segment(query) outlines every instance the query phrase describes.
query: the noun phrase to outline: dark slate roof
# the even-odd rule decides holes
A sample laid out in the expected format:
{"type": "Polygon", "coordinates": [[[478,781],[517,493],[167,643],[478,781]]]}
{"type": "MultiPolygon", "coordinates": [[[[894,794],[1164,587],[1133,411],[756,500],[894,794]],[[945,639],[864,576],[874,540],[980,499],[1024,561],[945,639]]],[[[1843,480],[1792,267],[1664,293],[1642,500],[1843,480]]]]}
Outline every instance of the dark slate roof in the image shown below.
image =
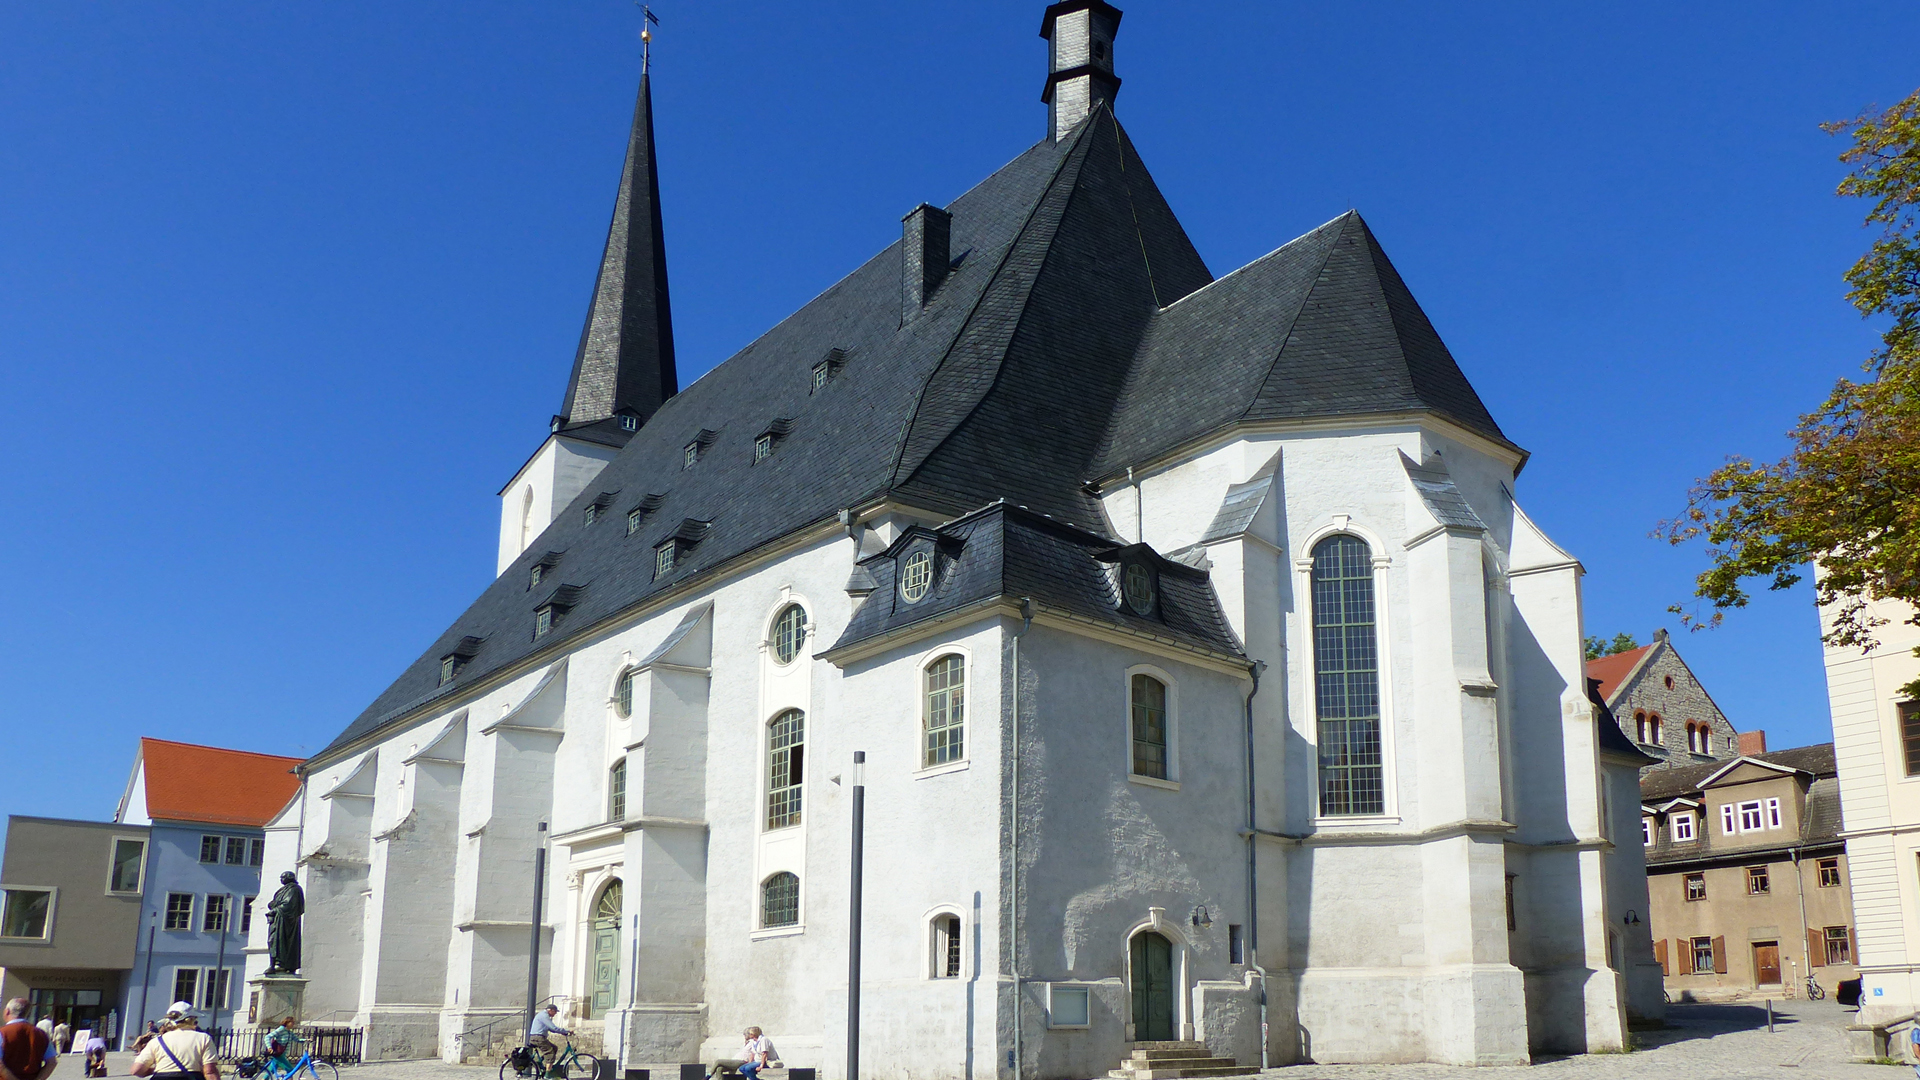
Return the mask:
{"type": "Polygon", "coordinates": [[[876,587],[827,654],[987,601],[1031,599],[1038,608],[1243,661],[1245,656],[1218,603],[1207,573],[1163,558],[1144,545],[1117,546],[1112,539],[1000,501],[935,529],[909,529],[885,551],[860,561],[876,587]],[[1156,603],[1146,616],[1121,603],[1118,568],[1131,560],[1149,565],[1156,577],[1156,603]],[[923,599],[909,603],[897,587],[896,567],[907,555],[922,548],[937,552],[934,582],[923,599]]]}
{"type": "Polygon", "coordinates": [[[1234,422],[1412,411],[1438,413],[1503,444],[1509,444],[1359,214],[1351,211],[1162,310],[1151,322],[1094,471],[1104,478],[1234,422]]]}
{"type": "Polygon", "coordinates": [[[624,412],[644,421],[678,390],[653,128],[649,77],[643,73],[607,240],[558,421],[569,435],[616,446],[624,445],[630,434],[611,418],[624,412]]]}
{"type": "MultiPolygon", "coordinates": [[[[1655,770],[1644,775],[1641,782],[1642,800],[1651,803],[1699,792],[1699,785],[1710,776],[1735,764],[1741,758],[1731,758],[1706,763],[1655,770]]],[[[1817,778],[1837,776],[1833,743],[1826,743],[1782,750],[1745,757],[1805,772],[1817,778]]]]}
{"type": "MultiPolygon", "coordinates": [[[[1104,105],[1065,138],[1038,143],[951,204],[951,250],[965,254],[911,320],[902,318],[903,245],[890,246],[659,407],[592,484],[402,675],[320,754],[321,758],[727,561],[884,496],[953,516],[1003,499],[1101,536],[1110,530],[1086,483],[1101,469],[1164,450],[1235,418],[1324,415],[1419,407],[1499,434],[1358,217],[1343,218],[1216,285],[1115,117],[1104,105]],[[551,633],[536,642],[527,567],[549,550],[566,552],[556,578],[577,590],[551,633]],[[709,525],[663,580],[653,578],[653,549],[689,520],[709,525]],[[448,686],[438,686],[439,659],[466,637],[481,643],[448,686]],[[791,424],[769,459],[754,464],[752,443],[774,417],[791,424]],[[584,525],[582,507],[609,492],[616,496],[595,524],[584,525]],[[657,495],[638,533],[627,535],[626,512],[657,495]],[[682,469],[684,447],[698,439],[707,448],[694,468],[682,469]],[[812,394],[813,367],[834,360],[833,378],[812,394]]],[[[615,419],[566,430],[620,445],[615,419]]],[[[623,181],[628,238],[642,216],[635,202],[643,186],[623,181]]],[[[649,98],[643,86],[634,139],[650,124],[649,98]]],[[[626,258],[622,289],[632,303],[636,263],[626,258]]],[[[655,284],[666,333],[663,266],[655,284]]]]}

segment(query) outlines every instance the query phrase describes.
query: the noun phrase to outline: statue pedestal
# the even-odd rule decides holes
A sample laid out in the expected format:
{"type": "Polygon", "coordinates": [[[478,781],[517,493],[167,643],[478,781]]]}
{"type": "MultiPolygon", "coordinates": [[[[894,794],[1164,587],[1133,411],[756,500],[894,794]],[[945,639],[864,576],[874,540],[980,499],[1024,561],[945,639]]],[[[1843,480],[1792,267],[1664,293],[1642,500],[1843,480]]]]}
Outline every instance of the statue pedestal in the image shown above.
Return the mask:
{"type": "Polygon", "coordinates": [[[303,1009],[304,993],[308,980],[302,976],[290,974],[270,974],[249,980],[249,1012],[253,1026],[266,1028],[277,1026],[285,1017],[292,1016],[297,1024],[304,1021],[303,1009]]]}

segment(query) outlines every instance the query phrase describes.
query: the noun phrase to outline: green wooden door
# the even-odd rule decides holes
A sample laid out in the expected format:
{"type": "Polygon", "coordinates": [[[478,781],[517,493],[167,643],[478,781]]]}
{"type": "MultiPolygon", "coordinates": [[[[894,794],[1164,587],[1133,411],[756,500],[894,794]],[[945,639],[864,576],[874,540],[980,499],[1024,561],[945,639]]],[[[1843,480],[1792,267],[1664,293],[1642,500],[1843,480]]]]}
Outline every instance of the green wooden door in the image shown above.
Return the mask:
{"type": "Polygon", "coordinates": [[[1174,1039],[1174,994],[1171,943],[1165,937],[1149,931],[1136,935],[1131,944],[1132,1005],[1135,1041],[1165,1041],[1174,1039]]]}
{"type": "Polygon", "coordinates": [[[592,927],[592,1014],[602,1018],[618,1003],[620,943],[620,923],[623,911],[622,883],[616,880],[603,890],[596,905],[592,927]]]}

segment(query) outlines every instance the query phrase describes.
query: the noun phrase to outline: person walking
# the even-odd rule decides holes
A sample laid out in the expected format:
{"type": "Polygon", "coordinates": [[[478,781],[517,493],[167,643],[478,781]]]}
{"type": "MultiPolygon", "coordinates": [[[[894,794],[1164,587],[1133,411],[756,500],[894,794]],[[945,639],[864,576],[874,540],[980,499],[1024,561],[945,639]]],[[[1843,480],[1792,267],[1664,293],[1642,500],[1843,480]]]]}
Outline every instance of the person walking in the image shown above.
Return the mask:
{"type": "Polygon", "coordinates": [[[59,1022],[54,1027],[52,1035],[55,1045],[60,1053],[64,1054],[70,1051],[72,1040],[72,1029],[66,1022],[59,1022]]]}
{"type": "Polygon", "coordinates": [[[537,1013],[528,1033],[528,1045],[540,1058],[543,1073],[547,1071],[553,1061],[557,1060],[560,1050],[550,1038],[551,1033],[571,1037],[571,1031],[560,1027],[554,1022],[558,1012],[557,1005],[548,1004],[543,1012],[537,1013]]]}
{"type": "Polygon", "coordinates": [[[159,1080],[221,1080],[209,1035],[197,1030],[197,1017],[190,1002],[178,1001],[169,1010],[167,1016],[169,1023],[135,1058],[131,1071],[135,1077],[153,1077],[159,1080]]]}
{"type": "Polygon", "coordinates": [[[5,1022],[0,1025],[0,1080],[47,1080],[58,1065],[58,1055],[49,1033],[25,1018],[30,1006],[24,998],[13,998],[4,1006],[5,1022]]]}

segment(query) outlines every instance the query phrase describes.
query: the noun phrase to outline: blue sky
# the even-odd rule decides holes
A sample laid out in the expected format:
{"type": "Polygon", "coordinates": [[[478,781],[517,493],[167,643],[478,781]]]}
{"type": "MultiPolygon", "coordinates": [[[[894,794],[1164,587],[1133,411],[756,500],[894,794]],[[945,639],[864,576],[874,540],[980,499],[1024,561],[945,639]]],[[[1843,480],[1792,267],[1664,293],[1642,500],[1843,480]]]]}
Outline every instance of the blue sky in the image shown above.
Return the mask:
{"type": "MultiPolygon", "coordinates": [[[[610,209],[637,72],[638,10],[624,0],[467,3],[12,4],[0,8],[0,550],[10,572],[0,594],[0,714],[14,760],[0,811],[85,817],[110,815],[141,733],[294,755],[313,751],[350,720],[484,587],[494,569],[498,489],[537,445],[562,392],[610,209]]],[[[1842,300],[1841,273],[1867,244],[1858,207],[1833,198],[1839,145],[1816,126],[1914,90],[1920,9],[1910,3],[1658,5],[1171,3],[1130,3],[1116,49],[1120,115],[1214,273],[1223,274],[1351,207],[1362,211],[1508,435],[1533,453],[1517,492],[1536,521],[1585,563],[1589,632],[1650,634],[1688,594],[1702,553],[1671,550],[1646,535],[1725,454],[1778,455],[1789,424],[1866,355],[1874,334],[1842,300]]],[[[947,202],[1043,135],[1041,3],[660,4],[654,92],[682,379],[706,370],[886,244],[916,202],[947,202]]],[[[1775,747],[1830,739],[1815,618],[1806,589],[1771,597],[1680,647],[1739,728],[1766,728],[1775,747]]]]}

